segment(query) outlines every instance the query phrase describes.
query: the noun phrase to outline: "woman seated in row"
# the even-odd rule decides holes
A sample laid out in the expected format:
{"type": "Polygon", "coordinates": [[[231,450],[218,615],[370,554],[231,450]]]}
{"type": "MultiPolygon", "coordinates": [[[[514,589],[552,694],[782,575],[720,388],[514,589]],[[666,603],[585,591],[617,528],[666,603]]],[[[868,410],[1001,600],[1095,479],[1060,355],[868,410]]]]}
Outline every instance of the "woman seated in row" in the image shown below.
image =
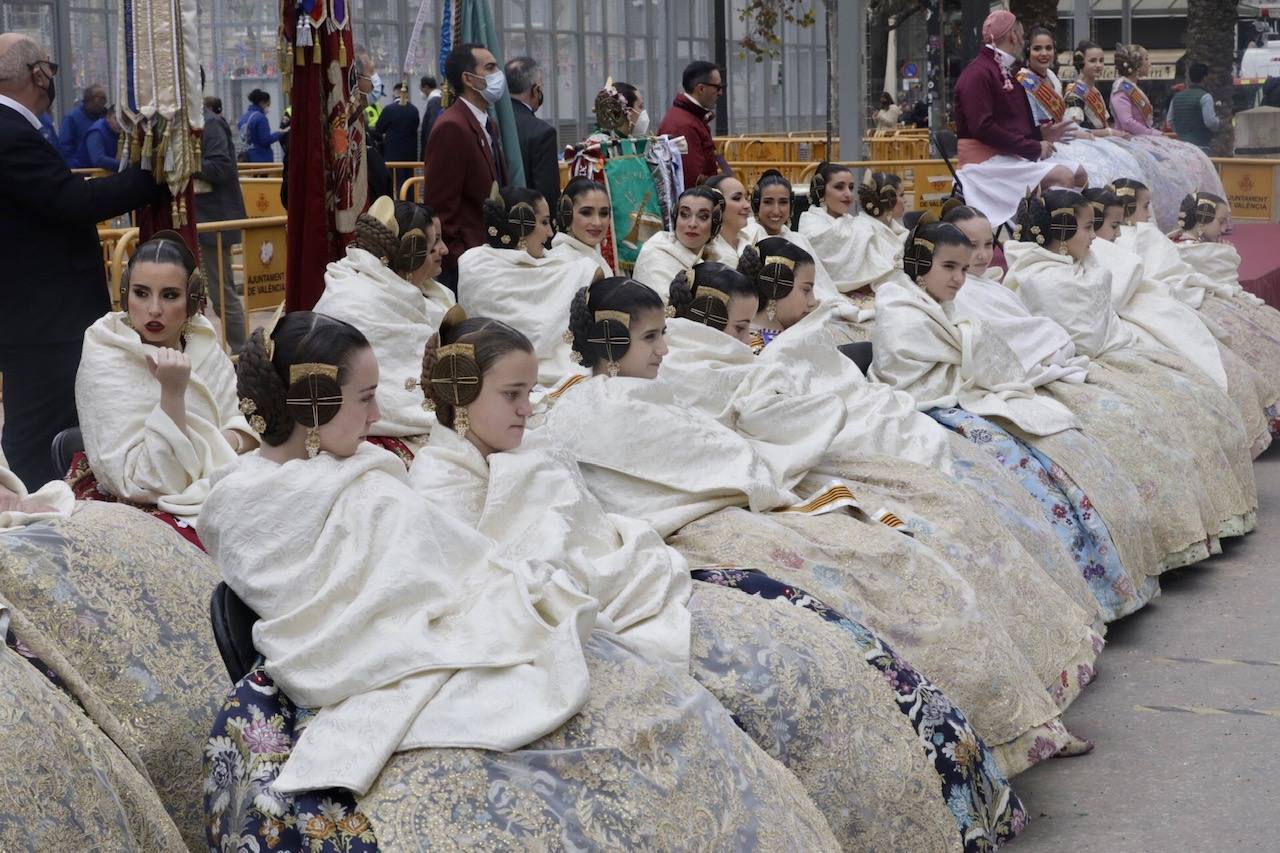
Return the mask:
{"type": "Polygon", "coordinates": [[[578,289],[604,273],[596,260],[578,255],[548,254],[544,246],[554,234],[548,204],[538,191],[510,186],[500,191],[496,192],[482,204],[488,244],[470,249],[459,259],[458,303],[470,314],[481,315],[509,323],[521,323],[537,331],[531,336],[540,365],[538,382],[549,387],[577,369],[564,338],[562,318],[578,289]]]}
{"type": "Polygon", "coordinates": [[[1111,273],[1090,251],[1093,240],[1093,209],[1084,197],[1072,191],[1052,190],[1039,197],[1024,199],[1015,218],[1026,241],[1012,241],[1005,247],[1011,265],[1005,281],[1032,313],[1051,318],[1069,332],[1078,352],[1117,371],[1154,401],[1152,417],[1177,409],[1186,436],[1173,446],[1196,456],[1209,511],[1201,514],[1211,549],[1217,537],[1241,535],[1255,526],[1257,501],[1250,451],[1253,437],[1247,435],[1239,413],[1229,397],[1209,376],[1171,351],[1161,349],[1137,351],[1133,334],[1123,326],[1112,306],[1111,273]],[[1216,472],[1216,476],[1204,478],[1205,471],[1216,472]]]}
{"type": "MultiPolygon", "coordinates": [[[[816,254],[808,238],[791,228],[794,187],[779,171],[770,169],[765,171],[753,189],[751,195],[752,212],[763,231],[759,238],[781,237],[791,242],[811,256],[816,258],[816,254]]],[[[840,296],[823,264],[816,264],[814,268],[814,282],[815,294],[819,302],[834,299],[840,296]]]]}
{"type": "Polygon", "coordinates": [[[719,175],[707,180],[704,184],[722,194],[725,201],[724,213],[720,228],[706,253],[709,258],[735,267],[743,251],[764,236],[763,228],[753,219],[751,201],[746,189],[740,180],[730,175],[719,175]]]}
{"type": "Polygon", "coordinates": [[[200,544],[192,525],[200,512],[214,471],[256,447],[259,441],[236,401],[234,368],[218,343],[214,327],[202,313],[207,286],[193,254],[175,232],[162,232],[137,248],[122,276],[120,290],[121,311],[108,313],[87,329],[76,384],[76,401],[86,451],[76,456],[68,479],[78,500],[123,500],[153,513],[194,544],[200,544]]]}
{"type": "Polygon", "coordinates": [[[690,268],[710,254],[712,241],[718,236],[725,216],[725,198],[718,190],[702,185],[686,189],[677,199],[677,213],[672,231],[660,231],[644,242],[637,258],[633,278],[649,286],[664,299],[664,287],[680,270],[690,268]]]}
{"type": "MultiPolygon", "coordinates": [[[[689,666],[694,677],[713,693],[754,741],[794,772],[823,811],[841,846],[880,849],[908,836],[921,849],[950,849],[973,828],[973,820],[956,821],[943,801],[955,784],[975,807],[1005,783],[989,776],[978,757],[989,755],[957,710],[867,629],[830,608],[804,590],[782,584],[759,571],[718,566],[694,570],[643,521],[605,512],[588,490],[574,460],[562,450],[539,446],[537,430],[523,448],[537,366],[528,339],[507,325],[485,318],[448,320],[425,354],[422,381],[442,423],[413,465],[410,482],[437,513],[449,515],[494,540],[499,554],[567,566],[582,588],[602,603],[601,612],[624,636],[660,632],[673,641],[692,632],[689,666]],[[668,583],[669,566],[683,573],[686,598],[690,574],[694,578],[685,624],[648,618],[656,594],[668,583]],[[935,746],[925,747],[934,730],[922,721],[937,714],[943,725],[938,730],[945,742],[972,741],[977,750],[959,763],[935,746]],[[905,702],[908,690],[924,703],[905,702]]],[[[600,332],[612,341],[613,356],[625,360],[627,326],[608,318],[600,332]]],[[[1000,837],[998,812],[979,816],[985,838],[1000,837]]]]}
{"type": "MultiPolygon", "coordinates": [[[[876,631],[936,682],[966,714],[980,736],[993,747],[1006,772],[1016,772],[1072,744],[1044,682],[1002,629],[977,605],[972,587],[941,557],[898,530],[861,512],[848,489],[833,488],[804,502],[791,490],[818,461],[841,425],[825,417],[814,430],[804,427],[811,465],[796,450],[785,470],[789,481],[777,480],[783,468],[762,458],[749,441],[709,417],[679,403],[668,384],[655,382],[665,354],[663,301],[648,287],[620,278],[595,284],[582,296],[572,317],[574,344],[595,377],[566,387],[535,434],[537,440],[569,451],[576,458],[590,488],[607,512],[644,519],[694,565],[727,564],[761,569],[782,582],[803,588],[876,631]]],[[[723,311],[710,294],[694,294],[709,311],[723,311]]],[[[837,398],[825,405],[843,408],[837,398]]]]}
{"type": "Polygon", "coordinates": [[[569,181],[560,197],[557,218],[558,230],[552,240],[552,248],[548,254],[551,258],[569,260],[584,257],[594,261],[606,277],[615,274],[600,248],[611,227],[612,211],[609,197],[604,186],[589,178],[578,176],[569,181]]]}
{"type": "MultiPolygon", "coordinates": [[[[1162,417],[1159,402],[1106,362],[1093,362],[1079,350],[1068,331],[1049,318],[1032,313],[1015,292],[985,275],[992,255],[992,225],[980,213],[961,205],[947,211],[946,220],[961,229],[972,245],[969,274],[954,301],[953,318],[981,326],[1004,343],[1014,355],[1028,385],[1067,408],[1078,419],[1084,433],[1098,440],[1152,508],[1151,519],[1157,562],[1152,566],[1133,565],[1129,551],[1108,546],[1105,535],[1095,536],[1092,541],[1099,544],[1084,572],[1097,596],[1114,619],[1140,608],[1156,590],[1154,573],[1207,557],[1206,489],[1199,484],[1198,465],[1205,464],[1204,454],[1196,451],[1185,432],[1162,417]],[[1126,578],[1126,568],[1140,570],[1126,578]]],[[[1096,309],[1105,316],[1111,309],[1105,305],[1096,309]]],[[[1081,515],[1087,523],[1094,515],[1086,512],[1081,515]]]]}
{"type": "Polygon", "coordinates": [[[1095,239],[1089,250],[1110,273],[1112,304],[1123,325],[1133,331],[1139,344],[1145,347],[1162,346],[1180,354],[1208,376],[1232,398],[1252,441],[1252,455],[1256,458],[1271,442],[1276,425],[1276,403],[1280,396],[1280,380],[1267,378],[1228,346],[1234,340],[1205,315],[1174,298],[1163,284],[1149,276],[1140,257],[1116,244],[1124,214],[1124,204],[1109,190],[1089,188],[1083,193],[1094,209],[1095,239]]]}
{"type": "MultiPolygon", "coordinates": [[[[305,830],[318,809],[344,839],[391,849],[454,846],[460,837],[485,847],[697,847],[834,849],[837,845],[824,819],[792,775],[754,745],[717,701],[687,675],[687,665],[665,663],[678,636],[620,637],[598,601],[582,592],[565,567],[495,552],[489,539],[422,500],[410,487],[401,462],[363,439],[377,418],[378,362],[358,329],[323,316],[304,311],[286,316],[269,336],[257,331],[240,355],[239,389],[265,420],[264,449],[220,474],[206,509],[207,540],[228,584],[260,617],[253,638],[266,663],[241,681],[216,722],[207,753],[213,766],[207,785],[211,842],[305,830]],[[272,722],[257,741],[233,732],[246,707],[272,722]]],[[[463,378],[470,351],[436,352],[441,360],[457,359],[447,378],[463,378]]],[[[683,604],[677,595],[662,595],[655,617],[678,616],[683,604]]]]}
{"type": "Polygon", "coordinates": [[[434,417],[422,408],[419,396],[404,382],[417,376],[420,351],[454,302],[453,293],[434,280],[448,249],[440,235],[440,221],[429,208],[409,201],[394,202],[383,196],[356,220],[356,241],[349,247],[344,258],[329,265],[325,274],[325,289],[316,305],[316,311],[356,326],[369,340],[381,367],[378,395],[382,416],[370,429],[370,440],[399,455],[408,465],[434,426],[434,417]]]}

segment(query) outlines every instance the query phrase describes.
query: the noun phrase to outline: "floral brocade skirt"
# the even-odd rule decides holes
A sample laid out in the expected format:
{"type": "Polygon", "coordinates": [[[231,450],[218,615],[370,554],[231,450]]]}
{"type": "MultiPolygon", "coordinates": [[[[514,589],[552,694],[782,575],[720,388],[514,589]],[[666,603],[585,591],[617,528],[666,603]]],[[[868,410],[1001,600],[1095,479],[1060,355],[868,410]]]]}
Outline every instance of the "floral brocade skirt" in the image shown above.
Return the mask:
{"type": "Polygon", "coordinates": [[[185,520],[165,511],[160,510],[156,506],[125,501],[110,493],[98,483],[85,453],[81,451],[74,454],[69,468],[63,478],[68,483],[76,500],[81,501],[95,501],[119,503],[135,508],[168,525],[186,541],[202,551],[205,550],[194,528],[185,520]]]}

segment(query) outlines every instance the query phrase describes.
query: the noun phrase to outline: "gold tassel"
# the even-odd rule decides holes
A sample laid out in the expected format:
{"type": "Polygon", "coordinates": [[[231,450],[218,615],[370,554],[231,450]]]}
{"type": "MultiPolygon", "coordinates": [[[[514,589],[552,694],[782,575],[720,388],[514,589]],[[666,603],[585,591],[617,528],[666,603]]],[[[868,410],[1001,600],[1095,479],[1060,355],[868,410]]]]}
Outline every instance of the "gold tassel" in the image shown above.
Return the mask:
{"type": "Polygon", "coordinates": [[[338,37],[339,41],[339,65],[343,70],[347,69],[349,65],[347,51],[345,45],[345,40],[340,30],[338,37]]]}
{"type": "Polygon", "coordinates": [[[306,64],[305,52],[303,46],[298,46],[296,49],[296,66],[305,66],[306,64]]]}
{"type": "Polygon", "coordinates": [[[320,65],[323,61],[321,39],[318,34],[317,35],[314,41],[313,50],[313,62],[320,65]]]}
{"type": "Polygon", "coordinates": [[[143,129],[143,139],[142,152],[141,156],[143,160],[150,160],[154,149],[152,130],[150,123],[146,123],[143,129]]]}

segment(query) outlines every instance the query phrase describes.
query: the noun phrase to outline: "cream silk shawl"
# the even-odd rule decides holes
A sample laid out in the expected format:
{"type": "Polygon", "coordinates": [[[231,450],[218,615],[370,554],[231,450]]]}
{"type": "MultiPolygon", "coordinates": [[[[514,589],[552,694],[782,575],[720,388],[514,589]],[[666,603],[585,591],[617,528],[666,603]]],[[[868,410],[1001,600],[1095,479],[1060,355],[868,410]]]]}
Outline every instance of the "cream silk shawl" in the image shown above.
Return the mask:
{"type": "Polygon", "coordinates": [[[970,275],[954,300],[954,315],[957,319],[980,320],[1009,346],[1024,369],[1028,383],[1037,387],[1059,380],[1080,383],[1087,379],[1088,357],[1076,356],[1076,347],[1067,331],[1050,318],[1032,314],[1012,290],[991,278],[970,275]]]}
{"type": "Polygon", "coordinates": [[[20,499],[27,499],[49,508],[50,512],[32,513],[14,510],[0,513],[0,532],[38,522],[71,515],[75,507],[74,497],[68,484],[61,480],[55,480],[46,484],[33,494],[29,495],[23,482],[0,462],[0,488],[9,490],[20,499]]]}
{"type": "Polygon", "coordinates": [[[1038,396],[1027,381],[1018,358],[997,334],[980,321],[953,319],[954,303],[940,304],[917,285],[905,279],[886,281],[876,290],[877,320],[874,335],[873,377],[913,396],[921,412],[937,407],[958,406],[979,415],[1004,418],[1030,434],[1048,435],[1079,426],[1068,410],[1054,400],[1038,396]]]}
{"type": "Polygon", "coordinates": [[[469,250],[459,259],[458,301],[470,317],[485,317],[502,321],[524,333],[531,341],[539,361],[538,382],[549,387],[568,374],[582,371],[571,357],[571,346],[563,338],[568,325],[570,304],[578,290],[589,285],[599,273],[598,264],[587,258],[546,257],[535,259],[524,251],[479,246],[469,250]]]}
{"type": "Polygon", "coordinates": [[[578,239],[568,232],[559,232],[552,238],[552,248],[549,253],[549,257],[567,261],[579,258],[587,258],[591,260],[598,266],[605,277],[613,277],[615,273],[598,247],[592,247],[578,239]]]}
{"type": "Polygon", "coordinates": [[[782,366],[795,382],[807,388],[810,393],[830,393],[841,398],[847,411],[845,424],[824,457],[823,468],[838,464],[841,459],[880,455],[899,458],[950,473],[953,459],[948,431],[930,417],[917,410],[913,397],[882,383],[868,380],[851,360],[840,353],[828,328],[829,317],[854,308],[844,300],[821,303],[812,313],[774,338],[758,357],[762,363],[782,366]]]}
{"type": "Polygon", "coordinates": [[[1223,242],[1193,241],[1180,241],[1173,244],[1180,257],[1194,270],[1209,280],[1215,287],[1214,293],[1225,298],[1235,297],[1253,305],[1265,305],[1265,300],[1246,290],[1239,282],[1240,255],[1233,245],[1223,242]]]}
{"type": "Polygon", "coordinates": [[[1165,287],[1174,298],[1198,310],[1206,293],[1220,292],[1230,296],[1230,288],[1225,284],[1219,285],[1187,263],[1175,243],[1171,240],[1152,222],[1121,226],[1116,245],[1138,255],[1142,259],[1147,276],[1165,287]]]}
{"type": "Polygon", "coordinates": [[[755,219],[749,219],[739,233],[737,243],[732,246],[722,234],[718,234],[711,243],[706,254],[711,259],[736,269],[744,250],[768,235],[755,219]]]}
{"type": "MultiPolygon", "coordinates": [[[[760,240],[773,236],[781,237],[807,252],[814,259],[815,269],[814,293],[819,301],[825,301],[837,299],[840,294],[825,266],[818,256],[817,252],[807,237],[797,231],[792,230],[785,224],[778,235],[761,234],[760,240]]],[[[856,322],[856,317],[850,321],[856,322]]]]}
{"type": "Polygon", "coordinates": [[[668,231],[661,231],[649,238],[641,247],[632,276],[636,280],[647,285],[660,295],[664,303],[669,301],[670,285],[681,270],[690,269],[702,260],[711,258],[707,247],[698,255],[691,251],[677,240],[674,234],[668,231]]]}
{"type": "Polygon", "coordinates": [[[1221,357],[1216,326],[1203,315],[1169,295],[1164,287],[1147,276],[1142,259],[1133,253],[1106,240],[1095,239],[1091,248],[1091,261],[1110,272],[1112,304],[1124,324],[1133,330],[1139,343],[1148,346],[1163,346],[1184,356],[1209,376],[1225,391],[1228,386],[1228,379],[1221,357]]]}
{"type": "Polygon", "coordinates": [[[299,706],[320,709],[292,751],[274,787],[284,793],[335,786],[366,793],[391,753],[418,747],[466,747],[505,751],[517,749],[560,726],[583,706],[590,690],[582,644],[595,619],[594,602],[579,593],[568,579],[541,566],[500,563],[486,557],[489,543],[462,523],[438,514],[409,487],[401,460],[365,443],[349,459],[326,454],[279,465],[255,454],[218,473],[202,519],[201,536],[229,586],[261,617],[254,627],[254,644],[279,687],[299,706]],[[544,584],[534,578],[558,575],[544,584]]]}
{"type": "Polygon", "coordinates": [[[905,276],[901,272],[903,241],[897,238],[891,227],[866,214],[852,213],[833,218],[823,207],[813,207],[801,214],[798,231],[808,239],[837,290],[842,293],[849,293],[867,287],[874,289],[882,282],[905,276]]]}
{"type": "Polygon", "coordinates": [[[677,318],[667,321],[669,354],[664,358],[657,381],[670,386],[677,401],[699,411],[745,438],[772,473],[775,480],[787,488],[794,488],[821,460],[845,424],[848,411],[842,399],[831,393],[811,393],[803,384],[795,382],[784,364],[759,362],[749,347],[726,333],[689,320],[677,318]]]}
{"type": "Polygon", "coordinates": [[[580,464],[587,485],[608,512],[644,519],[664,538],[693,521],[727,507],[747,507],[759,513],[796,504],[798,497],[776,483],[768,467],[744,438],[693,409],[678,404],[670,387],[658,381],[597,376],[568,388],[548,414],[545,424],[525,439],[531,448],[552,446],[567,450],[580,464]]]}
{"type": "Polygon", "coordinates": [[[650,526],[633,518],[607,514],[590,493],[574,460],[560,449],[521,450],[484,457],[474,445],[450,429],[437,429],[410,469],[410,484],[438,513],[451,515],[467,527],[493,540],[495,559],[532,560],[564,570],[580,590],[598,603],[597,627],[620,635],[650,660],[667,662],[687,672],[689,661],[690,616],[686,606],[693,589],[686,560],[664,542],[650,526]]]}
{"type": "Polygon", "coordinates": [[[1034,243],[1007,241],[1004,248],[1009,267],[1005,280],[1006,286],[1015,291],[1031,313],[1051,319],[1065,329],[1075,343],[1077,352],[1090,358],[1100,358],[1112,352],[1133,348],[1137,342],[1135,334],[1121,322],[1112,305],[1110,273],[1095,260],[1078,263],[1070,256],[1050,251],[1034,243]]]}
{"type": "Polygon", "coordinates": [[[160,385],[147,368],[146,355],[156,353],[156,348],[143,343],[137,332],[123,322],[124,313],[111,311],[87,329],[76,384],[76,400],[87,457],[98,481],[114,496],[134,502],[152,504],[173,515],[188,518],[197,517],[209,489],[208,479],[215,470],[235,460],[236,454],[220,431],[232,428],[250,437],[254,434],[238,409],[235,371],[229,359],[217,343],[213,325],[201,315],[192,318],[185,351],[191,362],[191,374],[185,397],[187,426],[184,432],[160,408],[160,385]]]}
{"type": "Polygon", "coordinates": [[[433,280],[423,291],[395,273],[372,254],[362,249],[350,247],[345,258],[328,265],[325,275],[325,289],[314,310],[354,325],[369,339],[379,366],[378,401],[382,418],[370,427],[370,435],[402,438],[423,437],[433,429],[436,422],[434,414],[423,409],[423,394],[417,389],[406,390],[405,380],[419,378],[424,351],[429,338],[438,328],[445,313],[454,303],[453,293],[433,280]]]}

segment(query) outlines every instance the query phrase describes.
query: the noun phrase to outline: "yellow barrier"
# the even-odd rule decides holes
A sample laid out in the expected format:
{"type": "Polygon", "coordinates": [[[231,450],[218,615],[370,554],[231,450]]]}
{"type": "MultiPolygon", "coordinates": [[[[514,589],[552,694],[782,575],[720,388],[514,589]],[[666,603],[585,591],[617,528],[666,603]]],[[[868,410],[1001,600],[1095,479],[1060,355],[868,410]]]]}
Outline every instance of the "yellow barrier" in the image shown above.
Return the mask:
{"type": "Polygon", "coordinates": [[[247,217],[255,218],[281,216],[286,212],[280,196],[283,179],[282,174],[274,177],[240,177],[240,185],[247,217]]]}

